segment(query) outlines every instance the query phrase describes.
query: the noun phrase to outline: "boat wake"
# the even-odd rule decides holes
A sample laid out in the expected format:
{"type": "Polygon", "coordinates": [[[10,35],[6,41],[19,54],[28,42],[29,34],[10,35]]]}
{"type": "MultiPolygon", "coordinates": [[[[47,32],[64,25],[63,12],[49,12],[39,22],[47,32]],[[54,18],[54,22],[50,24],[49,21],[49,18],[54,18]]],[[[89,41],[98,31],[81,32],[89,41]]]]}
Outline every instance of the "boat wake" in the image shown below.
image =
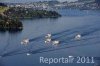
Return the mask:
{"type": "MultiPolygon", "coordinates": [[[[97,25],[87,25],[80,27],[73,28],[71,29],[67,29],[67,30],[56,33],[52,33],[51,35],[52,41],[57,40],[59,40],[59,42],[58,46],[54,46],[50,43],[51,44],[45,44],[45,35],[41,35],[41,36],[35,38],[29,39],[29,44],[28,44],[23,48],[19,48],[21,47],[14,49],[16,50],[8,51],[7,51],[7,47],[11,45],[9,44],[7,44],[4,48],[3,52],[5,52],[6,50],[6,53],[1,53],[1,56],[4,57],[13,56],[15,55],[28,53],[33,54],[44,53],[52,51],[56,51],[75,47],[80,47],[89,45],[89,46],[93,45],[100,44],[100,41],[97,39],[100,39],[100,35],[99,34],[100,30],[99,25],[95,24],[97,25]],[[75,37],[78,33],[81,34],[82,37],[81,38],[79,41],[74,39],[76,38],[75,37]]],[[[21,44],[20,46],[22,46],[21,44]]]]}

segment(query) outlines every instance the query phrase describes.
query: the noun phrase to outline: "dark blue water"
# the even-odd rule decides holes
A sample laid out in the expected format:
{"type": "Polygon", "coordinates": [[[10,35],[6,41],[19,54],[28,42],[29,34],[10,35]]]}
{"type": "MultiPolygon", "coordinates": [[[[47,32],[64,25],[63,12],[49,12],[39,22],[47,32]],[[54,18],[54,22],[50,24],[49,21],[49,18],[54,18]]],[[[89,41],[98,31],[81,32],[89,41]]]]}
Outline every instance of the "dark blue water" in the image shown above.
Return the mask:
{"type": "Polygon", "coordinates": [[[0,56],[1,54],[0,61],[0,66],[42,66],[40,65],[47,66],[56,66],[54,65],[61,66],[91,66],[98,65],[100,61],[99,62],[100,58],[99,59],[100,55],[100,11],[82,10],[75,10],[67,9],[69,10],[63,9],[65,10],[57,10],[57,11],[64,16],[57,18],[44,18],[28,20],[22,20],[24,26],[24,30],[20,32],[14,33],[4,32],[0,32],[0,56]],[[46,57],[58,57],[56,58],[62,57],[66,57],[70,55],[73,56],[82,56],[95,57],[95,64],[59,64],[50,64],[52,65],[45,64],[41,64],[39,63],[39,59],[41,56],[46,57]],[[60,42],[61,43],[57,46],[48,45],[44,43],[44,36],[48,33],[52,33],[53,36],[52,37],[53,40],[59,40],[60,42]],[[30,40],[30,42],[28,46],[21,45],[20,42],[25,38],[31,39],[30,40]],[[75,41],[74,38],[74,36],[78,33],[82,34],[82,40],[78,41],[75,41]],[[26,53],[31,53],[31,55],[29,56],[26,55],[26,53]]]}

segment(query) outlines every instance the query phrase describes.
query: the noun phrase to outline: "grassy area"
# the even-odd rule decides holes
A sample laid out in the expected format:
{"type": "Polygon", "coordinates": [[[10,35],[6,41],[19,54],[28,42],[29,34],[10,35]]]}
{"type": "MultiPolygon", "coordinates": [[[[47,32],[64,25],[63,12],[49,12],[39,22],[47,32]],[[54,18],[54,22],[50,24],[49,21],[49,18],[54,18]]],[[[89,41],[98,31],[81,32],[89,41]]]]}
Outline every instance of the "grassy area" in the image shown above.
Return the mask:
{"type": "Polygon", "coordinates": [[[8,7],[4,7],[0,6],[0,13],[3,13],[4,11],[10,9],[8,7]]]}

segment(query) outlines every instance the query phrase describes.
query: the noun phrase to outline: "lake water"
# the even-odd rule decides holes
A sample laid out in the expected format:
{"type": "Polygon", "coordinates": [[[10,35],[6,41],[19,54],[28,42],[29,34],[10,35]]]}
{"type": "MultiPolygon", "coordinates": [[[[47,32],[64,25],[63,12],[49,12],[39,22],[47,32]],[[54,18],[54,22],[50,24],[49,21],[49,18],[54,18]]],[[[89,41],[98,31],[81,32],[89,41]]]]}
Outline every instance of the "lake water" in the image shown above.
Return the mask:
{"type": "Polygon", "coordinates": [[[100,56],[100,11],[93,10],[95,11],[89,10],[78,10],[65,9],[61,10],[57,10],[57,11],[64,16],[57,18],[43,18],[26,20],[22,20],[23,25],[24,27],[23,31],[15,33],[4,32],[0,32],[0,66],[56,66],[54,65],[61,66],[95,66],[99,64],[100,56]],[[75,56],[73,57],[82,56],[95,57],[95,64],[78,64],[74,63],[70,64],[41,64],[39,60],[40,57],[49,57],[47,58],[54,57],[52,58],[58,57],[56,58],[62,57],[66,57],[68,56],[75,56]],[[57,46],[54,46],[50,44],[50,45],[44,43],[44,37],[47,33],[51,33],[52,35],[52,40],[59,40],[60,42],[61,43],[57,46]],[[25,46],[20,44],[21,40],[26,39],[24,38],[28,38],[30,41],[29,45],[25,46]],[[77,33],[79,33],[82,35],[82,39],[79,41],[74,40],[74,38],[77,33]],[[25,55],[28,53],[32,54],[29,56],[25,55]]]}

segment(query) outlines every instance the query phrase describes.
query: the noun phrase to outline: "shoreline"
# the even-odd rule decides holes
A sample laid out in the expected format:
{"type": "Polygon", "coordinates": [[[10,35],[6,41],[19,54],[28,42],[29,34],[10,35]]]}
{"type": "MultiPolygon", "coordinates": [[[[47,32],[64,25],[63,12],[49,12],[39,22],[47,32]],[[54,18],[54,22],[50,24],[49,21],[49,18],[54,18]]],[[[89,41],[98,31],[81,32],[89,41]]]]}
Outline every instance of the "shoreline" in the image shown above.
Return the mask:
{"type": "Polygon", "coordinates": [[[1,14],[0,15],[1,18],[0,19],[1,20],[0,23],[0,31],[19,31],[23,30],[23,25],[21,21],[20,23],[21,19],[28,19],[41,18],[57,18],[62,16],[55,11],[51,11],[41,10],[36,10],[21,8],[10,8],[8,9],[3,10],[1,14]]]}

